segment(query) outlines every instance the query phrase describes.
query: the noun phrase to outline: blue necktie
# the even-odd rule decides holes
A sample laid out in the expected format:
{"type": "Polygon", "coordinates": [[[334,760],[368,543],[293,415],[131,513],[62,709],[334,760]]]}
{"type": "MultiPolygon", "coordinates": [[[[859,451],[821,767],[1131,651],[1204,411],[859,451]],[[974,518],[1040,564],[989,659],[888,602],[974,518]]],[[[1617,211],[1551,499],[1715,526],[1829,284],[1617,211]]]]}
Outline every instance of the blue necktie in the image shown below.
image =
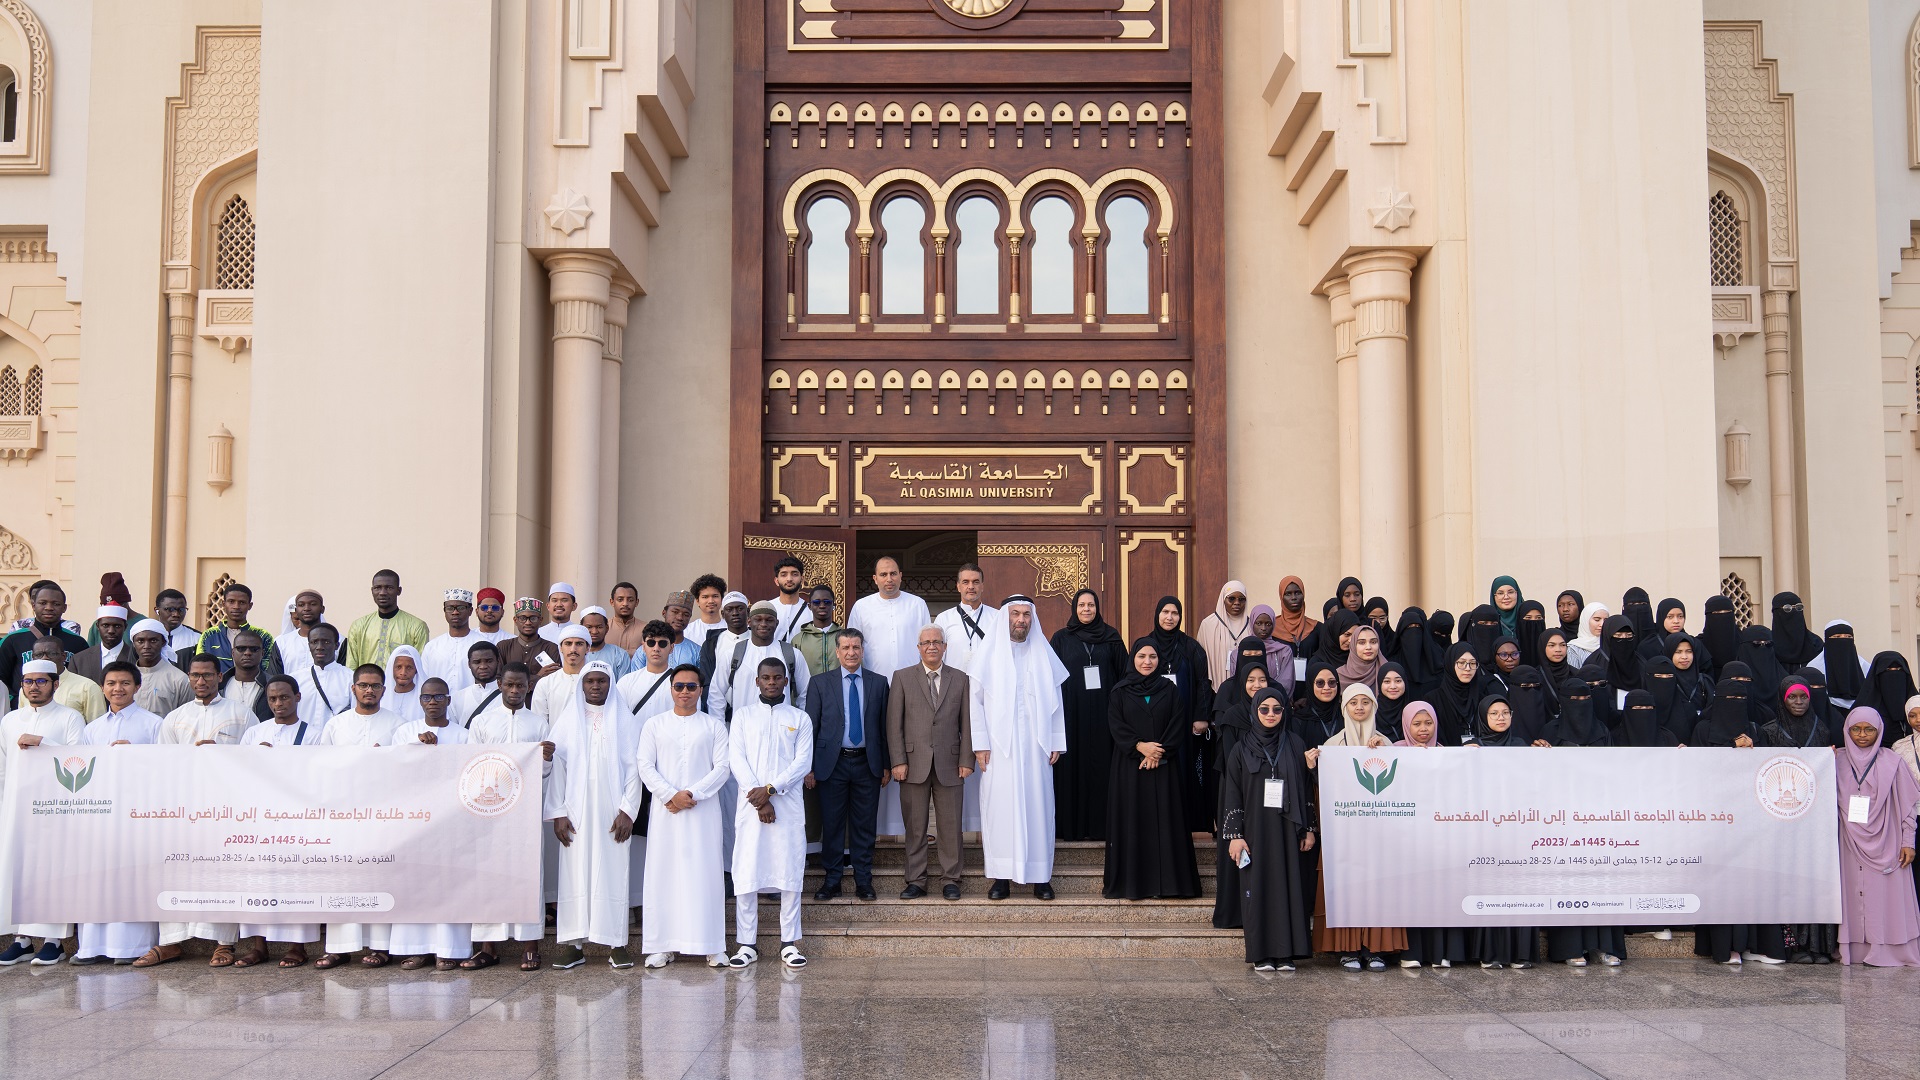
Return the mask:
{"type": "Polygon", "coordinates": [[[856,748],[864,745],[864,733],[863,712],[861,704],[858,673],[849,673],[847,677],[849,709],[848,728],[850,742],[856,748]]]}

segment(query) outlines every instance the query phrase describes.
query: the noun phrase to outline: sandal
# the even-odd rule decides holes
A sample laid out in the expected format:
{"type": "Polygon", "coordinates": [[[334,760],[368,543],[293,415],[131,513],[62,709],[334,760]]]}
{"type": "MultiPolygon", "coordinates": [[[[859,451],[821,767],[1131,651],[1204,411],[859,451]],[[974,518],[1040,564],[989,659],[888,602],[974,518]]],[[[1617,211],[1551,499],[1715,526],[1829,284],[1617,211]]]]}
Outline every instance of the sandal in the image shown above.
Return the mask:
{"type": "Polygon", "coordinates": [[[265,948],[255,947],[233,959],[231,966],[238,968],[246,968],[267,962],[269,958],[265,948]]]}
{"type": "Polygon", "coordinates": [[[417,970],[426,966],[431,962],[429,957],[422,955],[408,956],[398,965],[400,970],[410,971],[417,970]]]}
{"type": "Polygon", "coordinates": [[[500,961],[497,955],[483,951],[477,951],[465,960],[458,962],[457,966],[464,970],[480,970],[498,965],[500,961]]]}
{"type": "Polygon", "coordinates": [[[544,963],[537,948],[529,948],[526,952],[520,965],[521,971],[530,972],[540,970],[544,963]]]}
{"type": "Polygon", "coordinates": [[[457,970],[460,962],[449,959],[437,959],[435,966],[436,972],[448,972],[457,970]]]}
{"type": "Polygon", "coordinates": [[[284,969],[296,968],[308,964],[308,957],[304,948],[299,945],[294,945],[288,949],[279,962],[279,966],[284,969]]]}
{"type": "Polygon", "coordinates": [[[137,968],[145,968],[175,961],[181,958],[183,952],[178,945],[162,945],[151,948],[139,958],[134,961],[131,966],[137,968]]]}
{"type": "Polygon", "coordinates": [[[361,964],[368,968],[378,968],[386,966],[390,961],[390,954],[383,951],[371,950],[361,958],[361,964]]]}
{"type": "Polygon", "coordinates": [[[218,944],[212,954],[208,967],[221,968],[232,966],[235,962],[233,946],[226,944],[218,944]]]}

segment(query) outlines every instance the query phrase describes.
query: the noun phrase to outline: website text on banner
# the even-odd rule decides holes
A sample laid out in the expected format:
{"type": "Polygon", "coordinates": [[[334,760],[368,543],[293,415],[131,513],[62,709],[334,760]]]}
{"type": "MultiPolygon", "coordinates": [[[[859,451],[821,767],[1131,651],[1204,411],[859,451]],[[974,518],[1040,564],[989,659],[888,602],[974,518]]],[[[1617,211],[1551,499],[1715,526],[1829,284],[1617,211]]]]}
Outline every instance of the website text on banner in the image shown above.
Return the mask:
{"type": "Polygon", "coordinates": [[[1521,748],[1416,750],[1327,748],[1317,763],[1328,925],[1339,927],[1838,923],[1840,915],[1833,751],[1717,748],[1521,748]]]}
{"type": "Polygon", "coordinates": [[[140,745],[31,749],[15,755],[2,822],[14,849],[14,922],[199,921],[273,923],[348,921],[377,915],[381,922],[529,922],[541,919],[541,764],[538,744],[484,746],[302,747],[140,745]]]}

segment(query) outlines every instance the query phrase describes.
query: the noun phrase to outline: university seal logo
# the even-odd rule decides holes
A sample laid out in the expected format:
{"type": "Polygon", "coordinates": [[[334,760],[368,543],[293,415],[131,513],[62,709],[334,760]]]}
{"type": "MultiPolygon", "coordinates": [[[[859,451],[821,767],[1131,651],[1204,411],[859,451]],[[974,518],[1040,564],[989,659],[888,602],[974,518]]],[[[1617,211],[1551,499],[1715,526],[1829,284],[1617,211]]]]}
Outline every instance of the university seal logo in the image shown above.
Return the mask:
{"type": "Polygon", "coordinates": [[[72,793],[76,793],[88,784],[93,775],[97,758],[84,760],[75,757],[69,757],[63,761],[56,759],[54,763],[55,775],[62,787],[72,793]]]}
{"type": "Polygon", "coordinates": [[[1390,766],[1379,758],[1372,758],[1363,763],[1356,760],[1354,764],[1357,781],[1370,793],[1378,795],[1391,785],[1397,771],[1397,760],[1390,766]]]}
{"type": "Polygon", "coordinates": [[[1772,816],[1781,820],[1794,820],[1804,815],[1814,807],[1816,800],[1815,779],[1812,769],[1796,756],[1780,755],[1771,758],[1761,765],[1756,775],[1756,795],[1761,806],[1772,816]]]}
{"type": "Polygon", "coordinates": [[[520,768],[509,756],[497,752],[490,752],[473,757],[461,772],[458,782],[458,795],[463,806],[475,815],[488,818],[502,815],[516,805],[522,794],[523,778],[520,768]]]}

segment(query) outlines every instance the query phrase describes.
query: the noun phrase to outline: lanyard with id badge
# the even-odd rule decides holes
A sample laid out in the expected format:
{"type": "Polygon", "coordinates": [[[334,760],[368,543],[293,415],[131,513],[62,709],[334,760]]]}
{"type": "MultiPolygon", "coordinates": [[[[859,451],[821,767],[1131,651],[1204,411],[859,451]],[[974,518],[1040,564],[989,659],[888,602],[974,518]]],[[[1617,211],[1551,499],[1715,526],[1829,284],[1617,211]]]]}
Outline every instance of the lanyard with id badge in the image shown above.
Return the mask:
{"type": "MultiPolygon", "coordinates": [[[[1854,795],[1849,798],[1846,822],[1864,824],[1868,822],[1872,799],[1866,795],[1854,795]]],[[[1870,775],[1873,767],[1877,762],[1882,749],[1877,747],[1868,764],[1865,774],[1870,775]]],[[[1864,778],[1860,770],[1854,768],[1851,759],[1848,766],[1853,772],[1857,786],[1863,783],[1864,778]]]]}
{"type": "MultiPolygon", "coordinates": [[[[1285,810],[1284,798],[1285,782],[1283,778],[1269,776],[1263,779],[1262,807],[1266,809],[1285,810]]],[[[1268,754],[1261,748],[1261,754],[1268,764],[1269,773],[1277,772],[1277,759],[1268,754]]],[[[1236,865],[1241,869],[1245,869],[1251,862],[1250,849],[1243,851],[1236,865]]]]}
{"type": "Polygon", "coordinates": [[[1102,677],[1101,670],[1095,661],[1091,647],[1082,641],[1083,648],[1087,654],[1087,662],[1083,669],[1083,685],[1086,690],[1098,690],[1102,688],[1102,677]]]}

